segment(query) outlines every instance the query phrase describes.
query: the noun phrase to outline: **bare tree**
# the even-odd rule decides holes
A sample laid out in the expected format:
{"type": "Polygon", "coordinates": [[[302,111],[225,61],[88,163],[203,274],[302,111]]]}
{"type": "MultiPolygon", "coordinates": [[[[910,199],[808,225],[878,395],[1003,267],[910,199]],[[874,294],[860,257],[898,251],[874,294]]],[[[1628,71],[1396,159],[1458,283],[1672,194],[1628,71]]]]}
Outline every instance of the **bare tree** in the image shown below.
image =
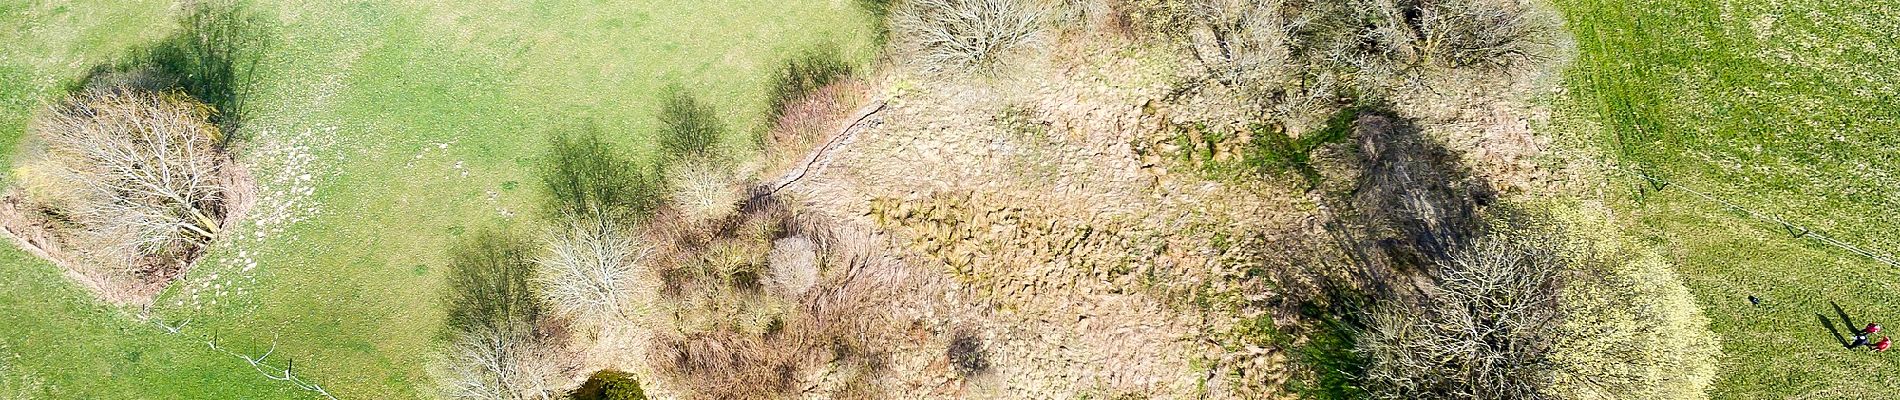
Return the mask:
{"type": "Polygon", "coordinates": [[[212,240],[218,234],[224,190],[218,179],[223,157],[217,145],[222,133],[208,121],[210,108],[179,93],[158,93],[120,88],[88,90],[41,117],[35,131],[45,144],[47,162],[56,165],[71,186],[83,188],[68,204],[57,205],[88,231],[112,239],[106,245],[131,259],[139,256],[173,254],[212,240]]]}
{"type": "Polygon", "coordinates": [[[1358,349],[1369,357],[1365,380],[1374,397],[1396,399],[1546,399],[1552,368],[1551,354],[1560,316],[1558,301],[1559,274],[1567,268],[1564,260],[1549,244],[1555,240],[1513,242],[1490,237],[1456,253],[1433,276],[1435,283],[1418,302],[1389,307],[1374,316],[1367,333],[1359,339],[1358,349]]]}
{"type": "Polygon", "coordinates": [[[452,399],[481,400],[509,400],[550,399],[558,372],[550,357],[550,351],[544,344],[529,335],[484,330],[476,332],[465,332],[457,336],[450,345],[442,364],[444,395],[452,399]]]}
{"type": "Polygon", "coordinates": [[[1511,0],[1439,0],[1427,2],[1418,6],[1417,38],[1415,42],[1421,54],[1429,59],[1423,61],[1456,68],[1475,68],[1488,71],[1504,71],[1540,57],[1537,47],[1541,45],[1539,39],[1546,28],[1530,18],[1522,6],[1511,0]]]}
{"type": "Polygon", "coordinates": [[[639,293],[652,291],[642,278],[638,263],[646,252],[625,229],[613,224],[577,222],[554,234],[548,245],[549,251],[537,260],[540,267],[535,280],[542,288],[542,294],[554,313],[571,321],[597,324],[621,317],[638,307],[639,293]]]}

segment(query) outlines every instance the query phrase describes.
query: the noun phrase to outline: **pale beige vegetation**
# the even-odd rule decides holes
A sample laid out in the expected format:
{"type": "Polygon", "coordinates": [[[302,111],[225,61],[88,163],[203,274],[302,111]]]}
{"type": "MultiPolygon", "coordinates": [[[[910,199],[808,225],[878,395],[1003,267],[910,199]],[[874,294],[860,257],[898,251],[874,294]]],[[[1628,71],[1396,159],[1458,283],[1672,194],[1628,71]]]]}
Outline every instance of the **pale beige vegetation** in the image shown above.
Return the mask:
{"type": "Polygon", "coordinates": [[[574,224],[549,235],[546,252],[536,260],[538,267],[535,281],[541,288],[541,294],[556,315],[578,325],[594,326],[619,320],[644,308],[643,295],[653,289],[646,278],[641,265],[647,250],[638,243],[629,229],[608,224],[597,225],[574,224]]]}
{"type": "Polygon", "coordinates": [[[908,0],[899,2],[892,19],[893,30],[900,44],[923,70],[937,72],[971,69],[986,70],[996,67],[1007,57],[1043,44],[1045,29],[1051,14],[1050,7],[1039,0],[908,0]]]}
{"type": "Polygon", "coordinates": [[[1433,282],[1417,300],[1389,302],[1373,315],[1369,331],[1359,338],[1359,348],[1368,358],[1366,385],[1375,398],[1398,399],[1435,398],[1501,399],[1535,399],[1552,397],[1548,388],[1553,377],[1551,354],[1562,310],[1558,304],[1562,273],[1571,268],[1549,238],[1526,238],[1516,242],[1489,237],[1455,253],[1429,274],[1433,282]]]}
{"type": "Polygon", "coordinates": [[[211,108],[178,92],[154,92],[121,85],[104,85],[85,90],[39,115],[31,129],[34,150],[15,169],[26,208],[10,222],[22,239],[66,263],[79,273],[104,282],[103,291],[137,291],[146,284],[162,284],[196,257],[200,247],[215,239],[224,223],[229,192],[228,158],[219,147],[223,134],[210,120],[211,108]]]}

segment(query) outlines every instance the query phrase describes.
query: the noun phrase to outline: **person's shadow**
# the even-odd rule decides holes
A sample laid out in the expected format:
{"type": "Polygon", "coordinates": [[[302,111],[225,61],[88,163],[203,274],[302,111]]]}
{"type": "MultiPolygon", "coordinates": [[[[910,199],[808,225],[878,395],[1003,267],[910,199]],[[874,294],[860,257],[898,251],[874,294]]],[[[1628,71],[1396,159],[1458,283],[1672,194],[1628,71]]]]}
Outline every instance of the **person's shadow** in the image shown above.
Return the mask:
{"type": "MultiPolygon", "coordinates": [[[[1832,321],[1821,313],[1816,313],[1817,320],[1826,328],[1830,331],[1840,345],[1847,348],[1850,344],[1847,339],[1832,321]]],[[[1850,317],[1836,302],[1830,301],[1831,306],[1844,325],[1849,331],[1858,332],[1857,327],[1853,322],[1850,317]]]]}
{"type": "Polygon", "coordinates": [[[1855,324],[1849,316],[1837,303],[1830,301],[1830,305],[1848,329],[1857,331],[1858,325],[1855,324]]]}
{"type": "Polygon", "coordinates": [[[1836,326],[1828,317],[1820,313],[1813,314],[1816,316],[1822,326],[1829,330],[1840,345],[1844,347],[1848,346],[1849,343],[1836,326]]]}

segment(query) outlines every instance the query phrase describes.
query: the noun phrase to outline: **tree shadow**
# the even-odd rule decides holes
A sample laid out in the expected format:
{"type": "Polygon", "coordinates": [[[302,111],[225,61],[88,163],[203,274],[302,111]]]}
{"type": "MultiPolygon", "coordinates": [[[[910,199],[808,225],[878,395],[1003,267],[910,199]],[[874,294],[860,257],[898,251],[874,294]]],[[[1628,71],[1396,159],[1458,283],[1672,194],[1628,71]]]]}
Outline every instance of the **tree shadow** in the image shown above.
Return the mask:
{"type": "Polygon", "coordinates": [[[1841,346],[1846,347],[1849,343],[1846,338],[1836,326],[1827,317],[1820,313],[1815,313],[1815,315],[1821,324],[1831,332],[1833,336],[1841,346]]]}
{"type": "Polygon", "coordinates": [[[1849,315],[1834,301],[1830,301],[1830,304],[1843,323],[1849,330],[1858,332],[1859,325],[1855,324],[1849,315]]]}

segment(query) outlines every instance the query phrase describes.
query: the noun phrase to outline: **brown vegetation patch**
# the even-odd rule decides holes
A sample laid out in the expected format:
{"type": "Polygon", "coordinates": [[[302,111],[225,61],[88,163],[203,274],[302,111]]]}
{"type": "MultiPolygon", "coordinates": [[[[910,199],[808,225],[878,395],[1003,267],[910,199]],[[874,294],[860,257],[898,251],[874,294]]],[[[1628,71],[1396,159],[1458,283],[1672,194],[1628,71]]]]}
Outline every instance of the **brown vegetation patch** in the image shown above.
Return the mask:
{"type": "Polygon", "coordinates": [[[652,225],[660,246],[653,259],[662,283],[659,304],[673,316],[662,322],[673,330],[656,334],[648,351],[650,365],[690,398],[779,398],[814,392],[856,397],[880,392],[868,383],[884,372],[885,356],[903,326],[879,308],[911,287],[904,267],[868,234],[841,227],[819,214],[800,211],[780,197],[762,193],[741,204],[736,212],[720,219],[696,223],[665,212],[652,225]],[[785,256],[784,252],[803,252],[804,256],[785,256]],[[808,279],[812,284],[785,284],[808,279]]]}

